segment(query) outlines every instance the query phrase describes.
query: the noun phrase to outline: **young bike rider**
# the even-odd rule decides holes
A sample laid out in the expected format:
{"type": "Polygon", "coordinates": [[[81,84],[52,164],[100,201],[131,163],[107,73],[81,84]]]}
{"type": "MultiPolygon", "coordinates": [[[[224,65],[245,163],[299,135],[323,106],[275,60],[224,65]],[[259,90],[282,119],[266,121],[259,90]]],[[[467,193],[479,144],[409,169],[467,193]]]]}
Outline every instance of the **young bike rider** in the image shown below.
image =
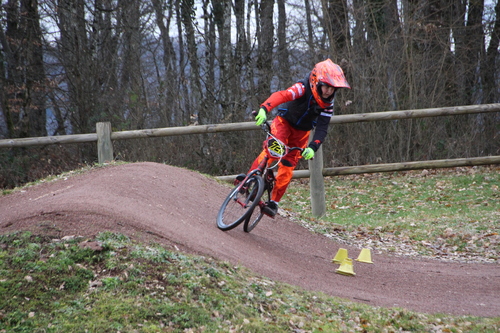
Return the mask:
{"type": "MultiPolygon", "coordinates": [[[[276,178],[275,186],[271,194],[271,199],[264,208],[264,213],[269,216],[274,217],[278,210],[278,205],[288,186],[293,176],[293,171],[301,157],[307,160],[313,158],[326,136],[329,123],[333,113],[335,91],[339,88],[351,88],[348,83],[340,66],[328,59],[317,63],[308,76],[285,90],[275,92],[261,105],[256,118],[256,125],[260,126],[266,121],[268,112],[284,103],[279,109],[278,116],[271,122],[271,132],[281,141],[288,146],[301,147],[305,148],[300,156],[300,151],[292,151],[281,160],[276,178]],[[314,128],[316,129],[311,142],[307,146],[310,132],[314,128]]],[[[266,153],[264,149],[253,163],[250,170],[255,170],[266,153]]],[[[238,175],[236,179],[240,181],[244,179],[245,175],[238,175]]]]}

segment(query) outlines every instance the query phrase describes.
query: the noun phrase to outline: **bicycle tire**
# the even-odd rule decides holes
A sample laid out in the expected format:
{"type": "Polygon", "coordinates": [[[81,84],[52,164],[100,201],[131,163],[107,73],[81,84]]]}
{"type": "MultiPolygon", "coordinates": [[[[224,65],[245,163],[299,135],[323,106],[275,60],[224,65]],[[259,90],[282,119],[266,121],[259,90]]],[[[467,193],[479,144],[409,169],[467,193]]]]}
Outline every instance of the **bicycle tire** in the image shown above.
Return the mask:
{"type": "Polygon", "coordinates": [[[243,228],[245,232],[249,233],[250,232],[255,228],[264,215],[262,209],[259,205],[255,207],[251,213],[249,213],[245,220],[243,228]]]}
{"type": "Polygon", "coordinates": [[[245,191],[241,191],[242,186],[238,185],[231,191],[222,204],[217,216],[217,227],[224,231],[230,230],[234,228],[244,221],[249,214],[252,213],[259,202],[264,190],[264,181],[260,175],[251,175],[244,184],[247,190],[245,191]]]}
{"type": "MultiPolygon", "coordinates": [[[[253,211],[249,213],[245,220],[243,228],[245,232],[249,233],[255,228],[265,214],[262,209],[264,204],[271,199],[272,183],[266,182],[263,177],[267,177],[267,174],[261,178],[264,180],[264,189],[261,198],[260,196],[259,204],[255,207],[253,211]],[[271,186],[269,190],[268,186],[271,186]],[[265,198],[263,197],[267,197],[267,201],[265,198]]],[[[270,171],[272,176],[272,172],[270,169],[270,171]]]]}

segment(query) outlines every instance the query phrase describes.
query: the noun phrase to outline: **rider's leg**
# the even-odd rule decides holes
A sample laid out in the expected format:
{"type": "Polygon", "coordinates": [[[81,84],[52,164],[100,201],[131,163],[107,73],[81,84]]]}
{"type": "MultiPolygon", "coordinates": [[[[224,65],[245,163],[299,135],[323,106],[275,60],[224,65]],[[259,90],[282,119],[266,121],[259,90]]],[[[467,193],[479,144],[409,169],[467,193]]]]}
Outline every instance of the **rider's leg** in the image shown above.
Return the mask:
{"type": "Polygon", "coordinates": [[[276,175],[276,182],[271,195],[271,200],[279,203],[285,192],[291,180],[293,175],[293,171],[295,168],[295,166],[285,166],[282,162],[279,167],[278,171],[276,175]]]}
{"type": "Polygon", "coordinates": [[[252,164],[250,168],[247,173],[255,169],[259,166],[260,163],[266,155],[266,151],[264,149],[257,157],[252,164]]]}
{"type": "MultiPolygon", "coordinates": [[[[293,171],[297,165],[298,161],[301,156],[299,151],[292,151],[281,161],[278,172],[276,176],[276,183],[272,193],[272,197],[271,199],[277,203],[279,203],[287,188],[291,180],[293,175],[293,171]]],[[[282,126],[289,126],[289,133],[287,145],[291,147],[304,147],[307,145],[309,137],[309,131],[304,131],[292,129],[289,124],[285,122],[282,126]]]]}

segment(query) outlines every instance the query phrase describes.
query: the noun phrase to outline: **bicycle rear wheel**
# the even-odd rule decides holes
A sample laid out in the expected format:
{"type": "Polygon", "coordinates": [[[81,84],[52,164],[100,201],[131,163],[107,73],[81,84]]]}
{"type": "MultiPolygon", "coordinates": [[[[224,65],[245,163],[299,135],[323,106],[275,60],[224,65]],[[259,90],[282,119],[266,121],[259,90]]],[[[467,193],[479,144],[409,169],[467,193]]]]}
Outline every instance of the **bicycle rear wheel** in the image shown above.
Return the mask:
{"type": "Polygon", "coordinates": [[[264,180],[258,175],[253,175],[248,178],[242,186],[238,185],[232,190],[223,203],[217,215],[217,227],[222,230],[226,231],[234,228],[244,221],[249,214],[251,214],[259,202],[264,190],[264,180]]]}
{"type": "Polygon", "coordinates": [[[245,232],[251,232],[259,222],[262,218],[264,214],[261,207],[260,206],[264,204],[263,201],[262,203],[255,207],[253,211],[247,216],[244,223],[244,227],[243,227],[245,232]]]}
{"type": "Polygon", "coordinates": [[[246,218],[244,224],[244,228],[243,226],[245,232],[251,232],[257,225],[265,214],[264,215],[263,209],[265,202],[269,202],[271,199],[271,195],[275,180],[272,169],[268,169],[264,176],[268,181],[264,181],[264,190],[258,204],[252,212],[248,214],[246,218]]]}

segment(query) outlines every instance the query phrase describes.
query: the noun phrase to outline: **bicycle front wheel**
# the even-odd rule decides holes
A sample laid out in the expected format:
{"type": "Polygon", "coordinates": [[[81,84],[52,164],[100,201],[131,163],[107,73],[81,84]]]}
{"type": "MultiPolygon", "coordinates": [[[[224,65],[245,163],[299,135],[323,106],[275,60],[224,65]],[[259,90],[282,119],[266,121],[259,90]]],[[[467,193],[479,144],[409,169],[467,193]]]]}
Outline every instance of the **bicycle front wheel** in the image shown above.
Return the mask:
{"type": "Polygon", "coordinates": [[[217,227],[222,230],[226,231],[234,228],[244,221],[247,216],[252,213],[259,202],[264,190],[264,182],[261,176],[257,175],[254,175],[249,178],[246,181],[242,186],[238,185],[232,190],[223,203],[217,215],[217,227]]]}

